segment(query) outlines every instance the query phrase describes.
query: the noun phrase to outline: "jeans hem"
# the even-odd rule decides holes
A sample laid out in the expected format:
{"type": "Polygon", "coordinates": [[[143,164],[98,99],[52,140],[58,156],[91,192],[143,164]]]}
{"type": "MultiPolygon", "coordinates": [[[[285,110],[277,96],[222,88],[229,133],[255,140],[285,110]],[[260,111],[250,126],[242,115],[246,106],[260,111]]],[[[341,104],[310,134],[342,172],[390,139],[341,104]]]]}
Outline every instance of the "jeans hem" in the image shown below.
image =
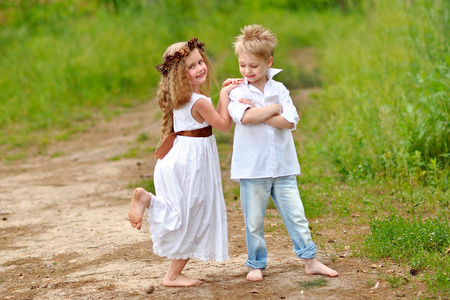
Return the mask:
{"type": "Polygon", "coordinates": [[[266,269],[267,263],[251,263],[248,259],[245,264],[246,266],[247,267],[253,269],[260,269],[264,271],[266,269]]]}
{"type": "Polygon", "coordinates": [[[305,259],[310,259],[316,257],[317,248],[314,242],[313,242],[306,247],[300,250],[295,250],[294,248],[294,252],[298,258],[305,259]]]}

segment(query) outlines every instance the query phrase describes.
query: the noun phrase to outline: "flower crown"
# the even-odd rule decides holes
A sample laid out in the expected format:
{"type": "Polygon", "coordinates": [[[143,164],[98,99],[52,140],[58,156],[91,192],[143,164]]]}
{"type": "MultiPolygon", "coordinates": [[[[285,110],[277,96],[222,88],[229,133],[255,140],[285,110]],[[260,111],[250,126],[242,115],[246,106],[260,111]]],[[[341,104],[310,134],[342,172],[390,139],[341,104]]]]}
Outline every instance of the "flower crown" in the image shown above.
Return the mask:
{"type": "Polygon", "coordinates": [[[195,37],[190,40],[181,49],[174,53],[170,55],[168,55],[164,57],[164,62],[161,64],[157,64],[156,68],[161,74],[165,76],[167,75],[169,70],[173,63],[178,62],[184,57],[188,56],[190,52],[191,51],[196,48],[197,48],[204,52],[205,48],[204,43],[197,41],[199,40],[195,37]]]}

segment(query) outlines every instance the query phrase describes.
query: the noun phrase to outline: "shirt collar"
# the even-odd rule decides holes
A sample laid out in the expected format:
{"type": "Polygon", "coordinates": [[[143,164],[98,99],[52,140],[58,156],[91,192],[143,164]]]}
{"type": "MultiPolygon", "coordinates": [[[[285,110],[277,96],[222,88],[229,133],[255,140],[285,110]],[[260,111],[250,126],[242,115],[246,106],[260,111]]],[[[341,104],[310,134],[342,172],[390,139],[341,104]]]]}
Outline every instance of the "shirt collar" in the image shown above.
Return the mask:
{"type": "Polygon", "coordinates": [[[270,68],[268,68],[267,71],[267,75],[269,79],[270,80],[276,75],[282,71],[282,69],[270,68]]]}
{"type": "MultiPolygon", "coordinates": [[[[272,68],[268,68],[266,72],[267,78],[268,76],[268,81],[272,80],[274,76],[281,72],[283,69],[272,68]]],[[[245,84],[248,88],[249,86],[249,84],[247,79],[245,77],[245,84]]]]}

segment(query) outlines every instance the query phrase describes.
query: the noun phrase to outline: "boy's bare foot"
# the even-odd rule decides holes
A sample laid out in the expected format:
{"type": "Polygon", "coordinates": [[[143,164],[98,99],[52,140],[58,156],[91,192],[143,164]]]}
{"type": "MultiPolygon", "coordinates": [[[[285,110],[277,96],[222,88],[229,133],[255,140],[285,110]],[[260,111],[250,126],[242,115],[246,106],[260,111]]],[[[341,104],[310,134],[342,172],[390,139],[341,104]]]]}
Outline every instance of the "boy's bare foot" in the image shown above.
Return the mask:
{"type": "Polygon", "coordinates": [[[328,267],[322,263],[316,258],[311,258],[313,259],[306,259],[304,260],[306,268],[306,274],[309,275],[323,275],[331,277],[336,277],[339,275],[338,272],[328,267]]]}
{"type": "Polygon", "coordinates": [[[166,276],[163,280],[163,285],[167,287],[187,287],[194,286],[202,284],[202,281],[201,281],[197,279],[186,276],[182,274],[181,274],[174,278],[173,280],[166,276]]]}
{"type": "Polygon", "coordinates": [[[140,230],[145,209],[149,207],[152,198],[152,194],[148,192],[141,188],[136,188],[133,193],[130,208],[128,213],[128,217],[131,225],[136,229],[140,230]]]}
{"type": "Polygon", "coordinates": [[[248,281],[258,282],[263,280],[263,276],[262,269],[251,269],[247,275],[247,277],[246,277],[248,281]]]}

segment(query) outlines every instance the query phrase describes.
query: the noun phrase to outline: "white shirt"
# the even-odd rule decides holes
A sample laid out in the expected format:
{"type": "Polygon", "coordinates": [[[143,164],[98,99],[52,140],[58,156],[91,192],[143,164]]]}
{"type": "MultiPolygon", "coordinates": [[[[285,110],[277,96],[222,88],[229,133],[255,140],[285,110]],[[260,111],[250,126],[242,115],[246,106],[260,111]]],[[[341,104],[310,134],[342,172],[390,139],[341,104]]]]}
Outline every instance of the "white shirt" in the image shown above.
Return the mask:
{"type": "Polygon", "coordinates": [[[231,179],[237,181],[241,179],[264,178],[272,178],[300,174],[300,168],[291,131],[295,129],[299,119],[296,109],[287,89],[283,84],[272,79],[272,77],[283,70],[280,69],[269,68],[267,72],[268,80],[264,88],[264,94],[255,87],[249,84],[247,80],[238,87],[232,90],[230,94],[230,103],[228,107],[230,115],[236,124],[234,135],[234,140],[231,167],[231,179]],[[273,127],[264,123],[256,124],[243,125],[241,121],[246,110],[252,106],[240,103],[239,100],[244,98],[249,99],[254,103],[255,107],[263,107],[273,104],[278,103],[282,106],[283,110],[282,116],[289,122],[294,123],[294,129],[281,129],[273,127]]]}

